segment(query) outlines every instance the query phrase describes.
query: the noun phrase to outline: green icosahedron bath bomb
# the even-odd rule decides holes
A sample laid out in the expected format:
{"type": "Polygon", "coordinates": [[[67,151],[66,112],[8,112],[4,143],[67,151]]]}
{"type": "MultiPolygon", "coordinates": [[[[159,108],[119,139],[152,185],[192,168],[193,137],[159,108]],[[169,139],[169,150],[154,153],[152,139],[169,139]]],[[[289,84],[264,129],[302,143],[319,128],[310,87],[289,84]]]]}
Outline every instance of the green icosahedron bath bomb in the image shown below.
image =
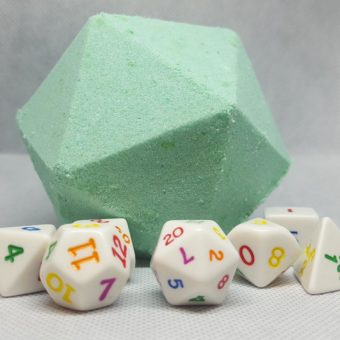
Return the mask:
{"type": "Polygon", "coordinates": [[[128,220],[137,255],[147,258],[151,255],[164,222],[173,219],[215,219],[226,232],[247,217],[262,200],[274,189],[289,168],[289,158],[263,97],[250,62],[238,37],[234,32],[224,28],[207,27],[128,16],[100,14],[91,17],[31,99],[17,114],[17,122],[35,167],[62,223],[88,218],[122,217],[128,220]]]}

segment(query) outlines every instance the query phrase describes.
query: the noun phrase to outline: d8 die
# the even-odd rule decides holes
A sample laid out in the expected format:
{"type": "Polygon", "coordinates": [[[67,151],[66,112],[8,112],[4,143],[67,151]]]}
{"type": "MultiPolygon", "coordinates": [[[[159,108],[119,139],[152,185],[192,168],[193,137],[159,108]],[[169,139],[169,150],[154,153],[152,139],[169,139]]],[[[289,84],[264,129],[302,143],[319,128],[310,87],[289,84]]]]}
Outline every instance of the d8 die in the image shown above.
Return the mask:
{"type": "MultiPolygon", "coordinates": [[[[40,276],[43,284],[54,301],[61,306],[77,310],[89,310],[106,306],[113,303],[118,297],[129,277],[131,264],[128,245],[119,230],[112,225],[93,222],[84,224],[78,223],[64,225],[59,228],[45,254],[41,267],[40,276]]],[[[118,224],[122,221],[119,218],[118,224]]]]}
{"type": "Polygon", "coordinates": [[[269,207],[265,209],[265,218],[275,223],[287,228],[295,237],[299,243],[301,247],[307,246],[311,241],[318,228],[320,220],[318,215],[313,208],[297,207],[269,207]]]}
{"type": "Polygon", "coordinates": [[[190,221],[179,220],[175,221],[169,221],[163,226],[158,243],[151,260],[151,267],[161,287],[166,300],[171,304],[176,305],[205,304],[218,304],[222,303],[226,296],[228,286],[232,280],[236,270],[239,257],[235,249],[222,230],[214,221],[190,221]]]}
{"type": "Polygon", "coordinates": [[[37,225],[35,226],[26,226],[18,227],[0,228],[0,294],[3,296],[12,296],[36,292],[44,290],[44,288],[40,281],[39,272],[44,253],[55,231],[54,225],[37,225]]]}
{"type": "Polygon", "coordinates": [[[241,259],[238,269],[245,278],[256,286],[261,287],[267,286],[278,276],[290,266],[292,265],[299,255],[300,251],[300,247],[292,234],[285,228],[272,222],[262,219],[254,219],[234,227],[228,235],[228,237],[239,253],[241,259]]]}
{"type": "Polygon", "coordinates": [[[135,268],[136,260],[135,253],[132,241],[127,222],[125,219],[92,219],[90,220],[79,220],[74,222],[73,225],[80,224],[85,227],[90,227],[94,223],[107,226],[112,226],[119,233],[122,238],[129,251],[128,251],[130,262],[130,276],[135,268]]]}
{"type": "Polygon", "coordinates": [[[306,291],[311,294],[317,294],[340,290],[340,230],[331,219],[323,217],[320,228],[309,245],[306,246],[303,253],[295,264],[294,266],[295,274],[298,279],[306,291]]]}

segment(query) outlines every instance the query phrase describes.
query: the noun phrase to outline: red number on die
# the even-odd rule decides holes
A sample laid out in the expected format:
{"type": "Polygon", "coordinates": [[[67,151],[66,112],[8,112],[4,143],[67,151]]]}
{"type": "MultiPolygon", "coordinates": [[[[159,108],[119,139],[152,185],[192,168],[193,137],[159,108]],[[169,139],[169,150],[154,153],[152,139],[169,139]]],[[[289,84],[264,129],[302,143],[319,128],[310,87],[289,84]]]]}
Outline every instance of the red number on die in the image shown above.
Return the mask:
{"type": "Polygon", "coordinates": [[[245,245],[244,245],[239,248],[239,252],[241,259],[243,262],[245,264],[249,266],[253,265],[255,261],[255,257],[253,252],[249,246],[245,245]],[[247,260],[244,255],[244,253],[245,249],[248,253],[250,258],[250,260],[247,260]]]}
{"type": "Polygon", "coordinates": [[[172,231],[171,235],[170,233],[165,235],[163,238],[163,239],[165,242],[165,246],[167,246],[174,241],[174,239],[179,237],[184,233],[184,229],[181,227],[177,227],[172,231]]]}
{"type": "Polygon", "coordinates": [[[127,247],[126,245],[122,245],[120,240],[115,234],[113,237],[113,242],[115,246],[119,249],[120,253],[116,250],[117,249],[112,248],[113,255],[119,258],[124,268],[126,268],[126,261],[127,251],[127,247]]]}
{"type": "Polygon", "coordinates": [[[219,281],[218,285],[218,289],[220,289],[224,288],[224,287],[229,280],[229,275],[225,275],[225,277],[224,275],[220,281],[219,281]]]}

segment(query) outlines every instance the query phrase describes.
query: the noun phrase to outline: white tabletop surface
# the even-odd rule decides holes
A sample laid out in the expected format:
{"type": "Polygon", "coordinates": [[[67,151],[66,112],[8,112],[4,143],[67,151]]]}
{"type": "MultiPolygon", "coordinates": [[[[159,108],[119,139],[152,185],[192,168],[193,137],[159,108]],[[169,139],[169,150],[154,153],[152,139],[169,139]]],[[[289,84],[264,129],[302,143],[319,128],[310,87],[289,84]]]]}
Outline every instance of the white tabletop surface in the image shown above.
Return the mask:
{"type": "Polygon", "coordinates": [[[0,298],[0,334],[2,339],[130,339],[233,339],[237,338],[248,339],[339,339],[340,325],[340,292],[316,296],[312,296],[305,293],[294,277],[291,270],[283,275],[269,287],[262,289],[251,286],[241,278],[236,278],[230,286],[229,294],[224,304],[220,306],[173,307],[168,305],[161,294],[159,287],[149,268],[137,268],[131,281],[127,284],[119,298],[114,305],[103,309],[85,313],[69,311],[55,305],[45,292],[22,297],[8,298],[0,298]]]}

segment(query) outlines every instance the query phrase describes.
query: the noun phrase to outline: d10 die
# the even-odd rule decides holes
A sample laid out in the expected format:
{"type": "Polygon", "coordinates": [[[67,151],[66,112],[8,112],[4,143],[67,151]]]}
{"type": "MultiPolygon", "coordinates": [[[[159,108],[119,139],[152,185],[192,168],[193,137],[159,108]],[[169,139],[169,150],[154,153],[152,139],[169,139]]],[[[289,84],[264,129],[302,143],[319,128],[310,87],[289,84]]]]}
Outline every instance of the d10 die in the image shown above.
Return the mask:
{"type": "Polygon", "coordinates": [[[132,241],[127,222],[125,219],[115,218],[117,219],[102,219],[80,220],[76,221],[72,224],[77,225],[75,224],[80,224],[86,228],[86,227],[90,227],[94,223],[101,224],[99,225],[111,226],[120,234],[129,250],[130,265],[131,271],[130,269],[130,274],[131,276],[135,268],[136,260],[135,253],[132,241]]]}
{"type": "Polygon", "coordinates": [[[128,244],[122,233],[112,225],[93,222],[92,224],[77,223],[60,226],[45,254],[41,267],[40,276],[43,284],[54,301],[61,306],[77,310],[91,310],[112,304],[118,297],[129,277],[131,266],[128,244]]]}
{"type": "Polygon", "coordinates": [[[272,222],[262,219],[254,219],[234,227],[228,235],[228,237],[239,253],[241,259],[238,269],[245,278],[257,287],[264,287],[271,283],[276,278],[290,266],[291,266],[298,257],[300,253],[300,247],[292,234],[285,228],[272,222]]]}
{"type": "Polygon", "coordinates": [[[311,208],[299,207],[270,207],[265,209],[265,218],[275,223],[283,226],[287,228],[295,237],[299,243],[302,248],[308,245],[311,241],[318,228],[320,221],[319,217],[315,210],[311,208]]]}
{"type": "Polygon", "coordinates": [[[190,221],[178,220],[176,221],[169,221],[163,226],[158,243],[151,260],[151,267],[161,287],[166,300],[171,304],[176,305],[205,304],[221,304],[225,298],[228,286],[230,285],[236,270],[239,257],[233,246],[216,222],[207,220],[201,221],[190,221]]]}
{"type": "Polygon", "coordinates": [[[298,279],[306,291],[311,294],[317,294],[340,290],[340,230],[330,218],[323,218],[319,229],[311,243],[306,246],[303,253],[294,266],[295,274],[298,279]]]}
{"type": "Polygon", "coordinates": [[[37,225],[35,226],[26,226],[18,227],[0,228],[0,294],[3,296],[12,296],[36,292],[44,290],[44,288],[40,281],[39,272],[44,253],[55,231],[54,225],[37,225]]]}

